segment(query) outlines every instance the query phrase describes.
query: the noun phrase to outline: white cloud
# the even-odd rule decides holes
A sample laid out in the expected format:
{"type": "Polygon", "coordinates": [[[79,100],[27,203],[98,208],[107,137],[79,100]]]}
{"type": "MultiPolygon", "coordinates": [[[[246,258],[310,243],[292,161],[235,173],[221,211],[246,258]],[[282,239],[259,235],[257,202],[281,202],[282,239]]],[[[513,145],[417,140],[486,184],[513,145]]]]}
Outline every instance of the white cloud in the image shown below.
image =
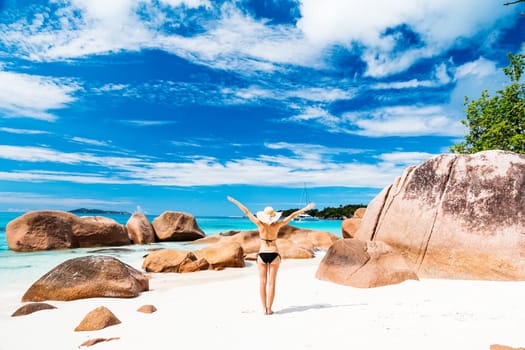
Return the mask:
{"type": "Polygon", "coordinates": [[[71,141],[78,143],[91,145],[98,146],[109,146],[109,143],[105,141],[102,141],[85,138],[79,137],[75,137],[71,138],[71,141]]]}
{"type": "Polygon", "coordinates": [[[373,84],[370,88],[379,90],[384,89],[404,89],[424,87],[429,87],[436,86],[435,82],[427,80],[423,81],[416,79],[412,79],[408,81],[392,82],[385,82],[373,84]]]}
{"type": "Polygon", "coordinates": [[[455,79],[457,80],[463,78],[467,76],[474,76],[477,78],[482,78],[493,74],[497,71],[496,64],[492,61],[490,61],[482,57],[481,56],[478,60],[466,63],[460,66],[455,69],[455,79]]]}
{"type": "Polygon", "coordinates": [[[137,11],[141,3],[129,0],[117,0],[109,2],[101,0],[88,1],[84,0],[72,0],[54,13],[35,14],[33,19],[24,18],[10,25],[13,30],[4,31],[5,41],[10,44],[17,43],[14,48],[18,56],[37,61],[60,60],[82,57],[89,55],[127,50],[134,51],[148,46],[152,38],[149,30],[139,18],[137,11]],[[46,17],[46,21],[41,20],[42,16],[46,17]]]}
{"type": "Polygon", "coordinates": [[[20,192],[0,192],[0,203],[4,203],[12,205],[22,205],[29,206],[32,208],[39,207],[43,207],[47,208],[52,207],[63,207],[67,208],[76,207],[81,207],[102,206],[113,207],[132,204],[130,202],[116,199],[110,201],[88,198],[66,198],[63,196],[49,196],[36,193],[20,192]]]}
{"type": "Polygon", "coordinates": [[[287,119],[287,121],[298,122],[311,122],[313,121],[326,126],[330,127],[331,130],[339,130],[340,124],[340,118],[334,116],[327,111],[323,108],[319,107],[306,107],[301,113],[291,117],[287,119]]]}
{"type": "Polygon", "coordinates": [[[57,79],[31,75],[14,73],[5,71],[0,71],[0,111],[3,111],[5,116],[10,117],[24,117],[49,121],[53,121],[57,118],[51,111],[64,108],[75,100],[73,94],[78,88],[75,84],[64,82],[57,79]]]}
{"type": "Polygon", "coordinates": [[[0,158],[26,162],[43,163],[47,162],[51,163],[75,165],[80,164],[88,164],[97,165],[105,167],[117,167],[123,169],[133,169],[142,165],[142,160],[138,158],[128,157],[115,157],[99,156],[89,153],[81,153],[63,152],[41,147],[21,146],[0,145],[0,158]]]}
{"type": "Polygon", "coordinates": [[[246,73],[256,71],[271,72],[280,69],[279,64],[293,64],[303,66],[322,67],[322,53],[319,48],[306,41],[300,31],[290,25],[267,25],[267,21],[254,19],[231,4],[225,2],[220,9],[220,17],[209,21],[206,25],[207,29],[204,33],[189,37],[174,35],[165,36],[159,33],[156,37],[158,46],[190,60],[225,70],[233,70],[246,73]]]}
{"type": "Polygon", "coordinates": [[[448,69],[446,64],[442,63],[434,67],[433,76],[433,80],[425,80],[413,79],[406,81],[393,81],[376,83],[371,86],[372,89],[413,89],[423,87],[423,88],[432,87],[436,87],[450,83],[452,79],[451,78],[448,73],[448,69]]]}
{"type": "Polygon", "coordinates": [[[429,135],[458,136],[463,135],[464,131],[463,127],[455,116],[452,115],[441,106],[400,106],[396,107],[387,107],[371,111],[368,113],[364,112],[360,113],[348,113],[342,118],[347,122],[355,126],[359,129],[354,131],[356,134],[373,137],[396,136],[420,136],[429,135]]]}
{"type": "Polygon", "coordinates": [[[386,153],[378,155],[378,158],[385,162],[389,163],[402,165],[407,166],[420,164],[436,155],[425,152],[394,152],[392,153],[386,153]]]}
{"type": "Polygon", "coordinates": [[[283,186],[300,187],[305,182],[315,186],[343,186],[380,188],[391,182],[404,171],[399,164],[399,159],[390,159],[386,157],[376,164],[369,164],[354,162],[339,162],[334,160],[334,155],[346,153],[358,153],[359,150],[328,149],[318,145],[279,143],[267,144],[268,149],[277,150],[282,149],[289,150],[294,154],[278,155],[261,155],[255,158],[234,159],[223,163],[214,158],[206,156],[196,157],[188,161],[178,162],[157,162],[130,157],[108,157],[85,153],[69,153],[37,147],[0,146],[0,158],[32,163],[75,164],[76,172],[43,170],[37,169],[30,170],[4,171],[0,172],[0,180],[37,182],[58,181],[89,184],[138,184],[158,186],[195,186],[245,184],[255,184],[263,186],[283,186]]]}
{"type": "Polygon", "coordinates": [[[283,97],[277,95],[274,90],[266,89],[256,86],[251,86],[247,88],[239,88],[225,87],[221,89],[221,93],[224,99],[231,104],[235,104],[252,103],[259,100],[281,98],[283,97]]]}
{"type": "Polygon", "coordinates": [[[483,90],[487,89],[492,96],[499,90],[508,84],[508,80],[504,75],[501,69],[497,69],[496,64],[482,57],[474,61],[466,63],[456,68],[454,72],[454,77],[455,85],[450,95],[450,107],[459,110],[464,110],[464,99],[466,95],[471,101],[479,98],[483,90]]]}
{"type": "Polygon", "coordinates": [[[114,84],[110,83],[112,84],[106,84],[99,88],[96,88],[92,89],[93,92],[98,93],[104,93],[116,91],[120,91],[125,90],[131,86],[124,84],[114,84]]]}
{"type": "Polygon", "coordinates": [[[17,129],[13,128],[2,127],[1,129],[0,127],[0,131],[8,133],[26,135],[32,135],[45,134],[49,134],[49,132],[40,130],[21,129],[17,129]]]}
{"type": "Polygon", "coordinates": [[[173,7],[177,7],[183,5],[189,8],[195,8],[204,7],[208,8],[211,7],[211,3],[207,0],[160,0],[160,3],[166,4],[171,6],[173,7]]]}
{"type": "Polygon", "coordinates": [[[355,154],[364,152],[365,151],[360,149],[346,148],[341,148],[327,147],[322,145],[312,144],[297,143],[279,142],[274,143],[266,143],[265,146],[269,149],[283,150],[288,150],[294,154],[299,156],[306,157],[310,155],[324,155],[347,154],[355,154]]]}
{"type": "Polygon", "coordinates": [[[437,80],[440,84],[447,84],[451,82],[451,78],[448,73],[446,64],[442,63],[436,67],[434,73],[437,80]]]}
{"type": "Polygon", "coordinates": [[[153,6],[152,0],[116,0],[109,2],[102,0],[73,0],[57,12],[60,19],[54,22],[52,14],[37,14],[30,20],[24,20],[11,24],[12,30],[4,32],[5,42],[23,57],[36,60],[59,60],[124,50],[133,51],[151,48],[159,48],[178,55],[194,62],[221,69],[247,73],[277,71],[289,64],[323,69],[328,65],[324,60],[333,46],[343,46],[352,51],[356,46],[362,48],[362,58],[367,64],[367,76],[381,77],[404,71],[419,59],[433,57],[460,41],[491,27],[491,37],[497,37],[493,25],[504,17],[516,15],[497,2],[467,0],[463,1],[445,0],[421,1],[403,0],[395,2],[384,0],[358,3],[344,0],[299,0],[301,17],[296,25],[276,25],[262,19],[255,19],[242,9],[242,2],[234,1],[220,4],[205,0],[162,0],[162,4],[178,10],[177,15],[164,11],[163,7],[153,6]],[[164,32],[164,27],[179,27],[185,20],[185,9],[202,8],[198,22],[202,29],[198,34],[187,36],[164,32]],[[391,30],[402,26],[412,31],[411,36],[420,40],[410,47],[406,46],[407,39],[401,31],[391,30]]]}
{"type": "Polygon", "coordinates": [[[159,126],[172,124],[176,123],[176,121],[156,120],[120,120],[119,122],[121,123],[128,124],[132,126],[138,127],[159,126]]]}
{"type": "Polygon", "coordinates": [[[322,107],[307,107],[300,113],[283,120],[287,122],[302,123],[321,128],[327,132],[353,134],[370,137],[409,136],[424,136],[428,135],[449,136],[464,136],[464,127],[459,121],[459,117],[456,112],[447,105],[438,105],[404,106],[398,106],[384,107],[369,111],[343,113],[341,117],[335,116],[322,107]]]}
{"type": "Polygon", "coordinates": [[[197,142],[181,141],[171,141],[171,145],[172,144],[176,146],[187,147],[195,147],[199,148],[203,146],[197,142]]]}
{"type": "Polygon", "coordinates": [[[339,88],[333,88],[328,87],[324,88],[305,88],[298,90],[293,90],[288,92],[287,95],[290,97],[297,97],[306,100],[314,102],[333,102],[339,100],[351,99],[356,93],[354,89],[350,88],[346,90],[343,90],[339,88]]]}
{"type": "Polygon", "coordinates": [[[493,24],[505,15],[513,15],[498,2],[467,0],[458,2],[454,0],[422,1],[403,0],[399,1],[380,0],[371,2],[356,2],[340,0],[300,0],[302,17],[297,24],[307,38],[319,45],[327,46],[337,43],[350,47],[354,43],[358,43],[364,47],[363,58],[368,65],[367,76],[380,77],[403,71],[419,59],[432,56],[452,46],[460,39],[470,37],[486,28],[492,28],[493,24]],[[402,48],[407,40],[396,32],[385,36],[386,29],[406,24],[420,39],[419,45],[402,48]]]}
{"type": "MultiPolygon", "coordinates": [[[[265,100],[281,101],[283,102],[292,101],[300,105],[310,105],[314,103],[324,104],[334,102],[340,100],[348,100],[353,98],[356,94],[356,89],[350,88],[345,90],[339,87],[332,86],[318,87],[312,87],[290,86],[283,82],[280,85],[277,81],[273,88],[268,88],[254,85],[247,88],[240,88],[226,87],[222,88],[215,99],[211,99],[214,103],[225,104],[255,104],[265,100]]],[[[210,90],[207,93],[207,101],[210,101],[210,90]]]]}

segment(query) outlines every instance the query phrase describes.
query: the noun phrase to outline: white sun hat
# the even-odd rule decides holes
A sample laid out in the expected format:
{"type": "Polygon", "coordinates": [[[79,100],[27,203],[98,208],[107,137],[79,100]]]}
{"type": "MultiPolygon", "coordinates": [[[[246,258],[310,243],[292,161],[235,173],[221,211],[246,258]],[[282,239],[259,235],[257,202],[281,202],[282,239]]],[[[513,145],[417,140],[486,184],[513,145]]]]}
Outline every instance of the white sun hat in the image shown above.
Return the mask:
{"type": "Polygon", "coordinates": [[[271,207],[266,207],[263,211],[259,211],[256,215],[259,220],[264,223],[270,224],[276,222],[280,218],[282,214],[281,212],[277,212],[271,207]]]}

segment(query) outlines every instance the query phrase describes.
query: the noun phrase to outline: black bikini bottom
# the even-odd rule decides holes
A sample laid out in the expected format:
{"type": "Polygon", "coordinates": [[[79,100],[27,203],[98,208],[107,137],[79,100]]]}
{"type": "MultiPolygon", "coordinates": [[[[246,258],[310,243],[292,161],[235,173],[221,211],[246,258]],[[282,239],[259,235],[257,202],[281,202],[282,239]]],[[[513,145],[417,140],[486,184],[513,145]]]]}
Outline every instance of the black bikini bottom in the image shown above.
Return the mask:
{"type": "Polygon", "coordinates": [[[269,264],[273,262],[278,256],[280,257],[279,253],[275,252],[259,252],[258,255],[264,263],[269,264]]]}

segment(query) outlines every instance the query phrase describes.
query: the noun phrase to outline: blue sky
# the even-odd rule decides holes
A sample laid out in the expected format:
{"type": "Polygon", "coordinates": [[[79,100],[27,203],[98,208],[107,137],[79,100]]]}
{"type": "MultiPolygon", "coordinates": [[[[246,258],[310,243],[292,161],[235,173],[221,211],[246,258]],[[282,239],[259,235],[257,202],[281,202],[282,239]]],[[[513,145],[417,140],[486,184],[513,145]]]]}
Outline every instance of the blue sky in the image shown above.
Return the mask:
{"type": "Polygon", "coordinates": [[[522,5],[504,6],[504,1],[490,0],[377,0],[368,2],[348,0],[111,0],[32,1],[0,0],[0,210],[71,209],[82,207],[160,213],[166,210],[186,211],[195,215],[237,215],[240,211],[224,199],[231,194],[255,211],[269,204],[279,209],[300,207],[305,183],[318,208],[368,202],[408,167],[444,152],[466,133],[461,123],[464,97],[478,98],[483,88],[496,92],[506,81],[500,69],[508,64],[506,52],[522,52],[525,17],[519,17],[522,5]]]}

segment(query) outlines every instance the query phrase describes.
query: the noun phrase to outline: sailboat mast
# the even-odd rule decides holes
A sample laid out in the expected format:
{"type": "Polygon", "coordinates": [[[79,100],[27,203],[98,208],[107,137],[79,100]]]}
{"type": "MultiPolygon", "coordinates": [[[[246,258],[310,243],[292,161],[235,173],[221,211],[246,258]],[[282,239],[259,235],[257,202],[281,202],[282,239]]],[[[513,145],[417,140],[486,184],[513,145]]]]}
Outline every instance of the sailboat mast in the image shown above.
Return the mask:
{"type": "Polygon", "coordinates": [[[302,203],[300,204],[304,204],[304,206],[308,205],[310,202],[310,201],[306,185],[306,183],[304,183],[304,186],[302,198],[301,197],[302,203]]]}

